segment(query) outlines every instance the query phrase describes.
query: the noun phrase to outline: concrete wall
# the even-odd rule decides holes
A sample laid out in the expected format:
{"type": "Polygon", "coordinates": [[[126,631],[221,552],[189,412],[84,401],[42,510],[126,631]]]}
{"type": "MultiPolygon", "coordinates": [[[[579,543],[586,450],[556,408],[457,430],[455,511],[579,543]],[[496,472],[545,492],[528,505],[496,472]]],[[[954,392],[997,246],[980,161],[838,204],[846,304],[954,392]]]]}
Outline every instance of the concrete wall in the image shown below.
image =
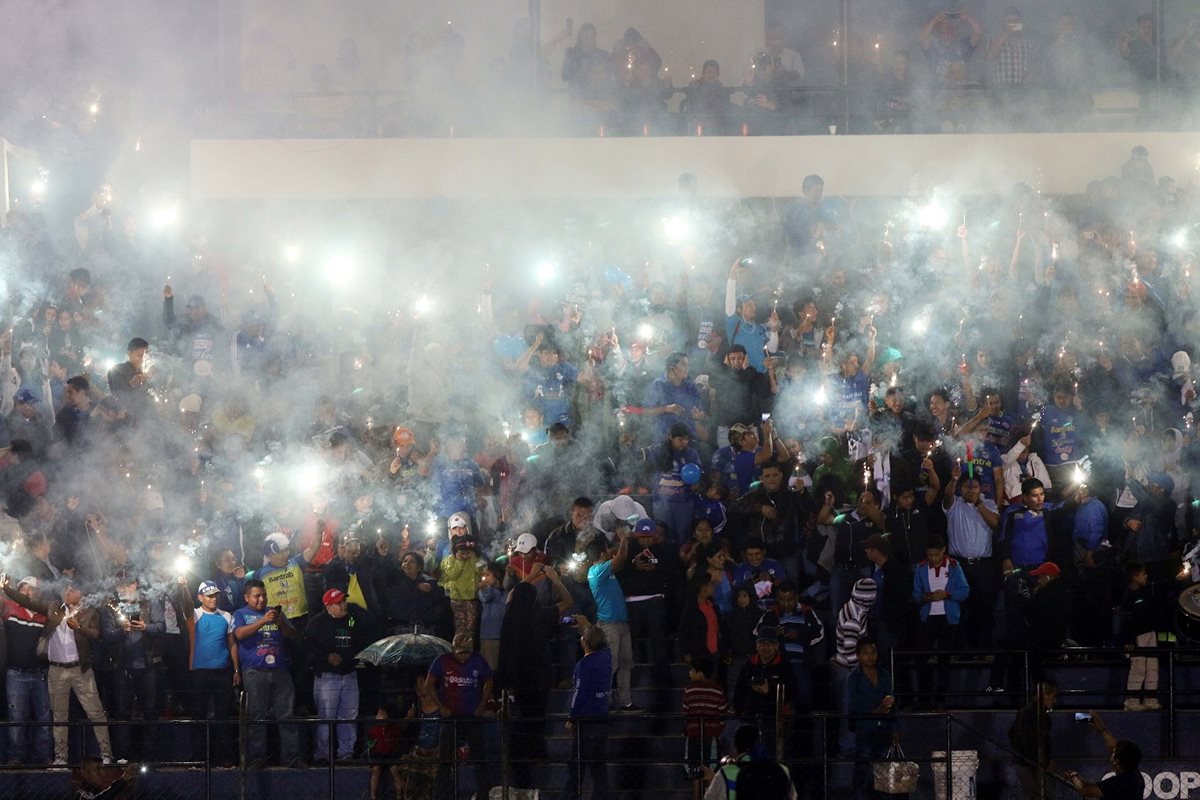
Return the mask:
{"type": "Polygon", "coordinates": [[[1080,193],[1097,176],[1117,173],[1135,144],[1148,146],[1157,175],[1171,175],[1184,185],[1200,179],[1200,135],[1179,133],[1052,134],[682,138],[276,140],[196,140],[191,147],[192,194],[195,199],[405,199],[430,197],[547,199],[648,197],[672,195],[681,172],[695,173],[704,196],[797,196],[802,178],[813,171],[824,176],[829,192],[846,196],[895,196],[939,186],[949,191],[973,194],[1006,191],[1019,180],[1052,194],[1080,193]]]}

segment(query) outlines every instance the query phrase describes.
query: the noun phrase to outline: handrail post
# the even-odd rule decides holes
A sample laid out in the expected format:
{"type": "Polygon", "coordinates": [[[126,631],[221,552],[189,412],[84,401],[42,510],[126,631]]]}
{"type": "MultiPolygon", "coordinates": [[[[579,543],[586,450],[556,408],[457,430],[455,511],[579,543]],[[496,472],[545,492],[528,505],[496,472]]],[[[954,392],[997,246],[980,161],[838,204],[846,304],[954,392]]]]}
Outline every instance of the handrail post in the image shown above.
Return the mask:
{"type": "Polygon", "coordinates": [[[335,797],[335,742],[334,738],[335,728],[334,720],[326,720],[327,732],[328,786],[330,800],[335,797]]]}
{"type": "Polygon", "coordinates": [[[945,797],[949,800],[954,797],[953,789],[952,766],[952,716],[948,711],[945,715],[945,733],[946,739],[944,757],[945,755],[945,788],[946,792],[945,797]]]}
{"type": "Polygon", "coordinates": [[[509,709],[510,703],[509,691],[506,689],[501,691],[500,702],[500,741],[501,777],[502,785],[501,792],[502,800],[509,800],[509,787],[511,783],[511,722],[509,709]]]}
{"type": "Polygon", "coordinates": [[[783,763],[783,733],[782,729],[783,719],[783,707],[784,701],[782,684],[777,684],[776,689],[775,716],[774,732],[775,738],[775,757],[777,762],[783,763]]]}
{"type": "Polygon", "coordinates": [[[211,742],[211,722],[206,715],[202,721],[204,729],[205,745],[204,751],[205,755],[205,798],[208,800],[212,797],[212,765],[211,742]]]}
{"type": "Polygon", "coordinates": [[[1176,724],[1175,683],[1176,673],[1175,669],[1176,663],[1176,658],[1179,653],[1179,649],[1171,648],[1168,654],[1168,685],[1167,704],[1168,718],[1167,741],[1167,754],[1169,758],[1175,758],[1176,741],[1175,728],[1176,724]]]}

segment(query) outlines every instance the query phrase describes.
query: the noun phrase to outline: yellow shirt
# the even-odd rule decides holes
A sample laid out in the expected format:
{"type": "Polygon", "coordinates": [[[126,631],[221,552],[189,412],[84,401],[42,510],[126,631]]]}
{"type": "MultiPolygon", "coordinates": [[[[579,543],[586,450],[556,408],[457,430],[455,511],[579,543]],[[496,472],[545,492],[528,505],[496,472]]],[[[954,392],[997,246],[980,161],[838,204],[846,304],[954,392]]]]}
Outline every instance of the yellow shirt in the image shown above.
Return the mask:
{"type": "Polygon", "coordinates": [[[284,615],[290,620],[306,615],[308,610],[302,570],[298,564],[290,563],[287,567],[274,571],[262,578],[265,585],[268,606],[282,606],[284,615]]]}
{"type": "Polygon", "coordinates": [[[350,604],[354,604],[365,610],[367,609],[367,603],[358,582],[356,574],[351,574],[348,587],[347,595],[347,599],[350,604]]]}

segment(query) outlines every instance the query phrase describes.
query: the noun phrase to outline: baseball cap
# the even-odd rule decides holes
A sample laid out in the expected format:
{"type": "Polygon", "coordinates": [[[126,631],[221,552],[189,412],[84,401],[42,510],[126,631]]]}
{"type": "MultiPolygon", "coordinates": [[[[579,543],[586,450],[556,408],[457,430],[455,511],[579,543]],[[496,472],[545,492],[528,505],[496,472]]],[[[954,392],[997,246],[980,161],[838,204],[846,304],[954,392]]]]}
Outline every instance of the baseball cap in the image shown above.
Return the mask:
{"type": "Polygon", "coordinates": [[[1054,576],[1059,576],[1061,573],[1059,566],[1053,562],[1045,562],[1029,572],[1029,574],[1033,576],[1041,576],[1045,575],[1054,576]]]}
{"type": "Polygon", "coordinates": [[[275,532],[264,538],[263,545],[263,551],[264,555],[271,555],[279,553],[289,549],[290,545],[290,541],[288,537],[281,532],[275,532]]]}
{"type": "Polygon", "coordinates": [[[328,590],[323,594],[322,601],[323,605],[326,606],[339,603],[346,599],[346,593],[338,589],[334,588],[328,590]]]}
{"type": "Polygon", "coordinates": [[[653,519],[641,518],[635,524],[633,530],[635,534],[644,533],[655,533],[657,530],[657,526],[653,519]]]}
{"type": "Polygon", "coordinates": [[[192,295],[187,299],[186,307],[191,308],[206,308],[206,302],[203,296],[199,295],[192,295]]]}
{"type": "Polygon", "coordinates": [[[40,401],[40,395],[28,388],[22,388],[15,393],[14,398],[14,402],[19,403],[33,404],[40,401]]]}
{"type": "Polygon", "coordinates": [[[756,637],[756,641],[761,641],[778,642],[778,636],[776,628],[773,626],[763,626],[758,629],[756,637]]]}
{"type": "Polygon", "coordinates": [[[447,525],[449,530],[461,527],[470,530],[470,525],[468,517],[460,512],[458,512],[451,515],[448,519],[447,525]]]}
{"type": "Polygon", "coordinates": [[[527,554],[537,547],[537,540],[535,536],[530,533],[522,533],[516,540],[515,545],[515,549],[517,553],[527,554]]]}
{"type": "Polygon", "coordinates": [[[474,643],[470,634],[461,633],[454,636],[452,642],[452,653],[467,652],[472,652],[474,643]]]}
{"type": "Polygon", "coordinates": [[[741,423],[735,423],[729,427],[729,433],[744,433],[749,430],[749,426],[745,424],[741,423]]]}
{"type": "Polygon", "coordinates": [[[34,588],[38,588],[39,582],[37,578],[33,576],[27,576],[19,581],[17,585],[18,590],[22,585],[28,585],[34,588]]]}
{"type": "Polygon", "coordinates": [[[205,580],[198,585],[197,594],[199,596],[208,596],[215,595],[220,593],[220,589],[213,581],[205,580]]]}
{"type": "Polygon", "coordinates": [[[397,447],[412,446],[415,442],[415,435],[411,429],[404,427],[397,427],[393,434],[393,444],[397,447]]]}

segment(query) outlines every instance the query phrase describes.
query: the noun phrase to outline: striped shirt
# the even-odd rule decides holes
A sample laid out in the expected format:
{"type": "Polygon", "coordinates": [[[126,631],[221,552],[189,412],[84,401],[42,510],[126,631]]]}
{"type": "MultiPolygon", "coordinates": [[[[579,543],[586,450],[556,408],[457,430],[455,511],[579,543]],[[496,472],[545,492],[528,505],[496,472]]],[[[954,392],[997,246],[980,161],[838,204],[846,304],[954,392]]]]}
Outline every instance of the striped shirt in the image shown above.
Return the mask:
{"type": "Polygon", "coordinates": [[[715,738],[720,735],[725,725],[725,716],[730,712],[724,689],[716,682],[706,679],[688,683],[684,690],[683,712],[687,719],[685,725],[686,736],[693,738],[706,737],[715,738]]]}
{"type": "Polygon", "coordinates": [[[840,665],[851,668],[857,666],[857,645],[859,640],[867,631],[869,609],[864,608],[858,604],[851,601],[846,603],[840,611],[838,616],[835,633],[836,641],[836,649],[835,662],[840,665]]]}

